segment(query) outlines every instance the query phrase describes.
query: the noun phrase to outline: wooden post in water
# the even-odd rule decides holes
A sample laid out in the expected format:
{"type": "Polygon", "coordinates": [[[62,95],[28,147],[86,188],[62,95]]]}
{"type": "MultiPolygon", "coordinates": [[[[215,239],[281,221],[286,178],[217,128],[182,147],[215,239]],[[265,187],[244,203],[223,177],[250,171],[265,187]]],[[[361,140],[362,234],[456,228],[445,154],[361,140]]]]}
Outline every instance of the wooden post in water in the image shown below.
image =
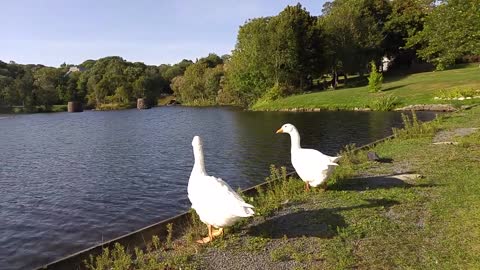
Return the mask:
{"type": "Polygon", "coordinates": [[[143,98],[138,98],[137,101],[137,109],[147,109],[149,108],[145,99],[143,98]]]}
{"type": "Polygon", "coordinates": [[[81,102],[74,101],[70,101],[67,106],[68,108],[68,112],[83,112],[83,108],[81,102]]]}

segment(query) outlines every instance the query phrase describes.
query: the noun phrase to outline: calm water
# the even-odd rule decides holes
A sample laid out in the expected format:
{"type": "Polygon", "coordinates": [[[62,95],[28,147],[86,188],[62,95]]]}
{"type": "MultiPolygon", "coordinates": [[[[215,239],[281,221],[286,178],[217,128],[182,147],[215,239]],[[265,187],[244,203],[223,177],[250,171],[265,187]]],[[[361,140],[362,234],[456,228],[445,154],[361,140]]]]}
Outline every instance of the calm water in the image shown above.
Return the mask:
{"type": "MultiPolygon", "coordinates": [[[[265,112],[246,112],[231,108],[209,108],[163,107],[144,111],[132,110],[105,112],[64,113],[9,116],[0,116],[0,269],[18,269],[33,268],[79,250],[161,220],[188,209],[190,205],[186,196],[186,187],[193,161],[191,141],[195,134],[203,137],[207,171],[226,180],[235,189],[239,187],[245,188],[263,181],[268,172],[269,164],[289,165],[289,135],[274,133],[282,124],[289,122],[297,126],[302,136],[302,145],[320,150],[333,155],[344,145],[349,143],[364,144],[390,134],[392,126],[399,126],[401,122],[399,113],[333,112],[305,113],[265,112]]],[[[427,121],[435,116],[431,113],[424,113],[419,116],[427,121]]]]}

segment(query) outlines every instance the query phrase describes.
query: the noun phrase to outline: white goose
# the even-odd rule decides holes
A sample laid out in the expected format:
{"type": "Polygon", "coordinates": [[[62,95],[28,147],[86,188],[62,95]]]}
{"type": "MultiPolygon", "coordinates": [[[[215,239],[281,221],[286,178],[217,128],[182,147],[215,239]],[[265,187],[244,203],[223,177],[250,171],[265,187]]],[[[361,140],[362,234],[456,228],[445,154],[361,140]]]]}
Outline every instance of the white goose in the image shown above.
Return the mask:
{"type": "Polygon", "coordinates": [[[193,207],[199,216],[201,221],[207,225],[208,231],[208,236],[196,242],[201,243],[208,243],[215,237],[223,234],[223,228],[233,224],[240,218],[252,216],[254,213],[253,206],[247,203],[225,182],[222,179],[207,175],[205,168],[202,141],[199,136],[195,136],[192,141],[195,162],[188,183],[188,197],[193,207]],[[219,228],[219,231],[213,231],[213,227],[219,228]]]}
{"type": "Polygon", "coordinates": [[[292,164],[300,178],[305,182],[305,190],[309,192],[310,186],[315,187],[321,185],[326,191],[327,185],[326,179],[330,176],[334,169],[338,164],[334,162],[339,160],[341,156],[334,157],[326,155],[317,150],[300,148],[300,136],[294,125],[290,124],[285,124],[275,133],[288,133],[291,138],[291,160],[292,164]]]}

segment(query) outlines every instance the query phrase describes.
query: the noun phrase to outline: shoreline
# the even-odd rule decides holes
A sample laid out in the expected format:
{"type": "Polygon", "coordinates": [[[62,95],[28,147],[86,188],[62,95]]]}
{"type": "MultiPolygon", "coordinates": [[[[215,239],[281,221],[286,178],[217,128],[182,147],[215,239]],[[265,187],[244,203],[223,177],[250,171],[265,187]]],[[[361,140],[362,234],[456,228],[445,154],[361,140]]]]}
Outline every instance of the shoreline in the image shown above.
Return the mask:
{"type": "MultiPolygon", "coordinates": [[[[327,192],[314,191],[309,193],[299,192],[303,185],[298,179],[273,171],[272,175],[281,176],[281,180],[264,184],[255,188],[256,197],[245,197],[255,203],[258,215],[238,223],[228,230],[225,236],[206,246],[194,244],[192,240],[205,233],[203,225],[193,218],[183,227],[174,226],[166,236],[160,237],[162,247],[144,254],[142,258],[156,258],[155,265],[191,269],[276,269],[285,268],[318,269],[353,268],[369,269],[374,266],[385,268],[400,268],[437,266],[443,268],[457,268],[463,266],[479,266],[474,249],[463,243],[462,239],[479,239],[477,233],[480,222],[480,216],[474,214],[480,184],[470,175],[480,173],[480,169],[474,165],[480,156],[479,127],[480,107],[446,114],[438,120],[424,124],[414,124],[408,128],[394,131],[396,138],[388,137],[359,148],[346,148],[342,154],[345,158],[330,181],[327,192]],[[377,161],[367,160],[367,151],[374,151],[382,158],[377,161]],[[461,166],[468,166],[468,172],[461,166]],[[456,215],[461,210],[464,214],[456,215]],[[457,143],[443,143],[453,141],[457,143]]],[[[120,246],[114,246],[115,251],[129,253],[120,246]]],[[[107,257],[102,263],[113,263],[116,259],[107,257]]]]}
{"type": "MultiPolygon", "coordinates": [[[[393,109],[387,111],[421,111],[444,112],[452,112],[464,109],[467,109],[477,105],[476,104],[468,105],[463,105],[458,108],[453,105],[455,104],[415,104],[393,109]]],[[[294,108],[266,109],[255,109],[250,111],[281,112],[305,112],[338,111],[350,111],[369,112],[373,112],[384,111],[382,110],[374,110],[370,108],[366,107],[342,108],[341,107],[335,108],[306,108],[296,107],[294,108]]]]}
{"type": "MultiPolygon", "coordinates": [[[[192,217],[192,211],[190,210],[178,214],[174,216],[146,226],[132,232],[125,234],[104,242],[92,246],[71,254],[41,266],[34,268],[38,270],[47,269],[51,270],[72,269],[85,269],[84,262],[91,256],[97,256],[101,254],[104,248],[113,249],[117,242],[126,247],[136,247],[144,249],[150,244],[147,239],[151,239],[155,235],[162,239],[167,239],[169,223],[175,227],[174,240],[184,237],[185,232],[191,224],[192,217]]],[[[242,196],[255,197],[260,190],[267,189],[274,183],[279,181],[279,179],[272,179],[245,189],[241,191],[242,196]]],[[[351,150],[355,152],[371,148],[396,137],[393,134],[385,137],[355,148],[351,150]]],[[[295,171],[286,174],[287,177],[295,176],[295,171]]]]}

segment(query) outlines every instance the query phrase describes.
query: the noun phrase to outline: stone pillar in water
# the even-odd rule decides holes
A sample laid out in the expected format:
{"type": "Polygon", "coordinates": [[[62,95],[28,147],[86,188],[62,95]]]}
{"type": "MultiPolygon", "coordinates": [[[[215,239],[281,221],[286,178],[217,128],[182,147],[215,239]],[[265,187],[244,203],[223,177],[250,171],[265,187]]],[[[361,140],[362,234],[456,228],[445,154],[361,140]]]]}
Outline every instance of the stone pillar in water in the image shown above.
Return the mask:
{"type": "Polygon", "coordinates": [[[150,107],[147,104],[146,100],[143,98],[138,98],[137,101],[137,109],[147,109],[150,107]]]}
{"type": "Polygon", "coordinates": [[[68,108],[68,112],[83,112],[83,108],[81,102],[71,101],[69,101],[67,106],[68,108]]]}

